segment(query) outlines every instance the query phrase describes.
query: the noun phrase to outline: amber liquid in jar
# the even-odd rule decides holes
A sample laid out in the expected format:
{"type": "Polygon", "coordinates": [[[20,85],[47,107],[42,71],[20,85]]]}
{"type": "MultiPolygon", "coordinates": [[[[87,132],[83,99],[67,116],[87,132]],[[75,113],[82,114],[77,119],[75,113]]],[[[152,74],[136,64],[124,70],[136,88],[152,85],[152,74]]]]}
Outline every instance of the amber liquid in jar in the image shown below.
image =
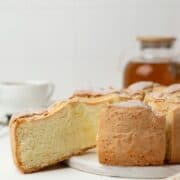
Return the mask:
{"type": "Polygon", "coordinates": [[[174,56],[172,52],[172,46],[176,38],[172,37],[146,36],[139,36],[141,37],[137,37],[137,39],[140,43],[140,47],[138,56],[135,57],[130,59],[130,60],[127,64],[124,71],[124,80],[123,84],[125,88],[126,87],[133,83],[137,82],[138,81],[152,81],[165,85],[169,85],[173,83],[180,83],[180,66],[179,61],[175,61],[174,56]]]}
{"type": "Polygon", "coordinates": [[[177,76],[176,70],[177,64],[173,64],[169,61],[171,60],[164,60],[164,62],[154,62],[148,63],[141,61],[133,61],[128,63],[125,70],[124,75],[124,87],[126,87],[135,82],[140,81],[153,81],[161,84],[168,85],[174,83],[180,83],[180,77],[177,76]]]}

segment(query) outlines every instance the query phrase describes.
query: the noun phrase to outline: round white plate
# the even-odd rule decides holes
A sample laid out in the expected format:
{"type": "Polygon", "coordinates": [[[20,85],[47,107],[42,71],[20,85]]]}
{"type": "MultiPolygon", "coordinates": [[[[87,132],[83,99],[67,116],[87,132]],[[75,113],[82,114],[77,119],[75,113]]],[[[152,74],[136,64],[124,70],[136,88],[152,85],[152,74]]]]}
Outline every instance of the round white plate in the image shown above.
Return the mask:
{"type": "Polygon", "coordinates": [[[89,151],[85,154],[73,157],[68,160],[64,162],[74,169],[77,169],[89,173],[101,175],[118,177],[131,178],[143,178],[147,179],[154,178],[166,178],[171,176],[179,172],[180,172],[180,165],[174,165],[154,166],[139,167],[131,166],[133,167],[113,166],[109,166],[103,165],[98,162],[98,158],[94,148],[94,150],[89,151]]]}

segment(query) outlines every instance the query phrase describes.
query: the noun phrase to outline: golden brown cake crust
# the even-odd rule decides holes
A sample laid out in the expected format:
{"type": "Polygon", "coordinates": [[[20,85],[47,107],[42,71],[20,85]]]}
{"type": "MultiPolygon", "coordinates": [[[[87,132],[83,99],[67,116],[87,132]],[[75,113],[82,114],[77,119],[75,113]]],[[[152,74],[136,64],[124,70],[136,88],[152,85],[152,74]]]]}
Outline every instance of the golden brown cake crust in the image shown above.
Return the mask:
{"type": "Polygon", "coordinates": [[[44,118],[49,116],[65,107],[68,104],[73,103],[80,102],[88,104],[95,105],[102,102],[109,101],[109,99],[118,99],[119,97],[119,95],[117,94],[106,94],[108,95],[98,97],[90,98],[75,97],[66,101],[58,101],[52,105],[46,110],[38,112],[30,113],[22,113],[13,115],[10,121],[10,125],[9,125],[11,128],[11,124],[15,122],[13,121],[21,121],[36,120],[44,118]]]}
{"type": "Polygon", "coordinates": [[[99,126],[98,135],[98,151],[99,161],[104,164],[111,165],[116,165],[131,166],[135,165],[139,166],[152,165],[160,165],[164,163],[165,155],[166,142],[165,133],[165,117],[157,115],[151,111],[150,107],[149,107],[141,102],[133,102],[128,102],[112,105],[107,106],[102,114],[99,126]]]}

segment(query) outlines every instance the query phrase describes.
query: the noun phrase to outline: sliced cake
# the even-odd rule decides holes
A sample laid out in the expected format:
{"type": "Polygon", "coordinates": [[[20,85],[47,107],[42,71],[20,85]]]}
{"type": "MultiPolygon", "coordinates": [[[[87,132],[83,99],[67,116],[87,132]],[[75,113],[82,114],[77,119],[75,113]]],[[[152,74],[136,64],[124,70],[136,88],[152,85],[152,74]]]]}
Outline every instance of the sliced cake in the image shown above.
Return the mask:
{"type": "Polygon", "coordinates": [[[13,116],[10,123],[10,130],[12,150],[15,163],[22,172],[28,173],[40,170],[44,168],[62,161],[74,155],[85,152],[87,149],[95,147],[97,143],[99,161],[104,164],[111,165],[133,166],[160,165],[165,162],[172,163],[180,163],[180,145],[179,141],[180,137],[180,84],[175,84],[168,87],[162,86],[156,83],[150,82],[138,82],[125,89],[119,90],[111,88],[105,89],[98,89],[76,91],[71,98],[65,101],[59,101],[43,112],[13,116]]]}
{"type": "Polygon", "coordinates": [[[56,103],[52,106],[48,108],[48,110],[41,113],[28,114],[20,116],[16,116],[12,118],[10,125],[10,130],[13,154],[15,163],[21,171],[27,173],[39,170],[50,165],[57,163],[75,154],[83,152],[89,148],[95,147],[96,143],[97,126],[99,118],[99,115],[103,107],[110,103],[117,102],[121,101],[123,99],[117,94],[109,94],[99,97],[86,99],[78,97],[65,101],[56,103]]]}

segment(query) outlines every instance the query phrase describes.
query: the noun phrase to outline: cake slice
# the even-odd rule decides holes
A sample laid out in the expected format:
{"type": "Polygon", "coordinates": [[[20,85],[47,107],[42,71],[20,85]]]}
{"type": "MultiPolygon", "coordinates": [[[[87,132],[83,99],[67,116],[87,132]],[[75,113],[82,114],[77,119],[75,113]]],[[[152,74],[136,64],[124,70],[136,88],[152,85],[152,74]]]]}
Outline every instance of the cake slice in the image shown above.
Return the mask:
{"type": "Polygon", "coordinates": [[[99,124],[98,133],[97,143],[98,149],[98,155],[100,163],[108,165],[116,165],[131,166],[138,165],[136,166],[155,165],[160,165],[164,163],[166,148],[165,123],[165,117],[157,114],[152,111],[150,107],[139,101],[128,101],[126,102],[118,103],[107,106],[102,112],[99,124]]]}
{"type": "Polygon", "coordinates": [[[11,136],[12,148],[14,159],[17,166],[22,172],[27,173],[37,171],[43,168],[57,163],[64,160],[73,155],[81,153],[90,148],[95,147],[96,143],[97,125],[99,119],[99,115],[103,107],[110,103],[122,101],[118,94],[109,94],[100,97],[87,99],[76,97],[67,101],[59,102],[50,107],[46,111],[39,113],[29,114],[18,116],[13,117],[10,123],[10,132],[11,136]]]}

